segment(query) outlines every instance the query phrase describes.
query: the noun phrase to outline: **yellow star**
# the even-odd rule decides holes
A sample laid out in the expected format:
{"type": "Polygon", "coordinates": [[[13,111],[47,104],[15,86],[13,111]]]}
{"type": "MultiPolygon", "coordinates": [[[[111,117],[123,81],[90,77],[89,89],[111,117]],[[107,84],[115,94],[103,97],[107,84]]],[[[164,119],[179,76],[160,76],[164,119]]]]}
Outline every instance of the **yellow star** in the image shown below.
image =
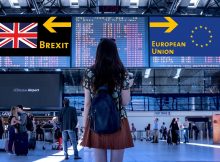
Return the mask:
{"type": "Polygon", "coordinates": [[[208,46],[208,44],[204,44],[207,46],[208,46]]]}
{"type": "Polygon", "coordinates": [[[189,36],[192,38],[193,38],[193,35],[189,36]]]}
{"type": "Polygon", "coordinates": [[[203,26],[200,26],[200,28],[203,28],[203,26]]]}
{"type": "Polygon", "coordinates": [[[192,44],[193,43],[196,41],[192,40],[192,44]]]}

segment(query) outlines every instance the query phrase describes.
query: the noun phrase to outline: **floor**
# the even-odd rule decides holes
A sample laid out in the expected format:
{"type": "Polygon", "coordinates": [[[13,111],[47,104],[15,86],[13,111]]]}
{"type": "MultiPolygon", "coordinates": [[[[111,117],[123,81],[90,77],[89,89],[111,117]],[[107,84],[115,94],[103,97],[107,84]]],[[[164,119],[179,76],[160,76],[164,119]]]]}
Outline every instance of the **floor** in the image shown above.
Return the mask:
{"type": "MultiPolygon", "coordinates": [[[[135,148],[126,149],[123,162],[220,162],[220,145],[213,145],[209,144],[210,142],[205,141],[200,141],[192,142],[188,144],[172,145],[167,145],[165,141],[161,141],[157,144],[152,143],[144,141],[135,141],[135,148]]],[[[69,147],[70,160],[63,160],[64,157],[62,151],[57,151],[51,150],[50,144],[46,145],[46,150],[42,150],[42,145],[39,141],[37,147],[34,151],[29,151],[28,156],[20,156],[10,155],[4,152],[0,152],[0,162],[59,162],[64,161],[68,162],[73,161],[73,150],[69,147]]],[[[94,162],[92,154],[92,149],[84,148],[79,146],[78,149],[80,150],[79,155],[83,158],[80,160],[74,160],[80,162],[94,162]]]]}

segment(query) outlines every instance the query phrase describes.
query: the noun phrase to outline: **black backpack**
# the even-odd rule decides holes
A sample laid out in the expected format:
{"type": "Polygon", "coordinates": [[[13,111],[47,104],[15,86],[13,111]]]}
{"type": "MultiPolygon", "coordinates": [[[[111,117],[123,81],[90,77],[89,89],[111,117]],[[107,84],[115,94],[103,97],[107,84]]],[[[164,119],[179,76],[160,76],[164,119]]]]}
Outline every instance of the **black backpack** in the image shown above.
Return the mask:
{"type": "Polygon", "coordinates": [[[117,108],[117,106],[114,100],[111,95],[108,91],[108,87],[106,86],[101,86],[97,91],[97,93],[92,100],[89,113],[90,121],[90,129],[96,133],[101,134],[110,134],[115,132],[119,130],[120,128],[120,113],[117,108]]]}
{"type": "Polygon", "coordinates": [[[34,130],[33,123],[31,117],[30,117],[27,115],[26,121],[27,119],[26,123],[26,127],[28,131],[33,131],[34,130]]]}

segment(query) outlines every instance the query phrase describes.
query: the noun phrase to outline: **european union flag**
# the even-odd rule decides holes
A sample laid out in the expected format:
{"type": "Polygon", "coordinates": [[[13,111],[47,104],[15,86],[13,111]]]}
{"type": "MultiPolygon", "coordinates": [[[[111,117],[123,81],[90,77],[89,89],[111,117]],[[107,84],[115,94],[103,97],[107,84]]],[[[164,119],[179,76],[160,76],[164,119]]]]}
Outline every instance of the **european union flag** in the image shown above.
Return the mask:
{"type": "MultiPolygon", "coordinates": [[[[173,20],[179,25],[175,28],[169,33],[165,33],[166,28],[164,27],[150,28],[150,45],[151,55],[156,56],[214,56],[220,56],[220,18],[214,17],[172,17],[173,20]],[[165,53],[169,51],[171,53],[165,53]]],[[[150,17],[150,22],[167,22],[163,17],[150,17]]]]}

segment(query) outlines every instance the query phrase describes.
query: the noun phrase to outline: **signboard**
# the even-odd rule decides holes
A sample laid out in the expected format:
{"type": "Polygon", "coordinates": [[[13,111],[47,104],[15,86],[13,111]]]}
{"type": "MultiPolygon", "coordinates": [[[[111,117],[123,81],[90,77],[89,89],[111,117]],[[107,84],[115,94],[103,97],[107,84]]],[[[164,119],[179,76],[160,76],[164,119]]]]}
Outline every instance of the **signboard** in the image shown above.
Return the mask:
{"type": "Polygon", "coordinates": [[[95,60],[96,52],[97,47],[101,38],[114,38],[116,42],[118,48],[118,52],[121,60],[126,67],[149,67],[148,60],[147,25],[146,17],[135,17],[131,16],[127,17],[121,16],[120,17],[116,16],[99,16],[79,17],[73,18],[73,24],[75,24],[73,28],[73,33],[72,52],[72,67],[87,67],[93,65],[95,60]]]}
{"type": "Polygon", "coordinates": [[[220,18],[214,17],[149,17],[149,24],[150,28],[149,30],[150,58],[150,66],[153,67],[220,67],[220,18]]]}
{"type": "Polygon", "coordinates": [[[62,17],[52,16],[50,17],[46,16],[44,17],[33,16],[29,17],[0,17],[0,67],[69,67],[70,63],[71,47],[70,49],[71,41],[71,17],[62,17]]]}
{"type": "Polygon", "coordinates": [[[10,18],[6,17],[0,17],[0,55],[3,56],[70,56],[71,25],[71,17],[38,17],[11,17],[10,18]]]}

